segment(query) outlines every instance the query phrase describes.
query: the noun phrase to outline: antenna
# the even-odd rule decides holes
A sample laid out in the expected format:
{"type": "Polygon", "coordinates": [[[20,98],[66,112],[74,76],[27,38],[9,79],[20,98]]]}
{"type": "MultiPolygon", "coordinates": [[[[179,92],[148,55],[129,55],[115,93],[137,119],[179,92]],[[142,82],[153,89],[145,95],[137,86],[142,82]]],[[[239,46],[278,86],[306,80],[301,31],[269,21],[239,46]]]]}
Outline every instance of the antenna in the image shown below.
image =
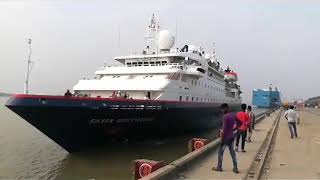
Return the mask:
{"type": "Polygon", "coordinates": [[[121,41],[120,37],[121,33],[120,35],[120,24],[118,24],[118,47],[120,51],[120,39],[121,41]]]}
{"type": "Polygon", "coordinates": [[[148,26],[148,32],[146,38],[145,36],[147,43],[147,45],[149,45],[148,41],[153,41],[155,46],[155,47],[154,51],[158,53],[158,35],[160,26],[159,26],[156,17],[155,19],[155,14],[152,14],[152,18],[150,20],[150,24],[148,26]]]}
{"type": "Polygon", "coordinates": [[[216,52],[215,42],[212,43],[213,49],[212,53],[213,53],[215,56],[216,52]]]}
{"type": "Polygon", "coordinates": [[[25,84],[25,89],[24,93],[27,94],[29,93],[29,78],[31,67],[31,59],[30,61],[32,52],[31,45],[31,39],[29,38],[27,42],[28,43],[29,51],[27,62],[27,72],[25,84]]]}
{"type": "Polygon", "coordinates": [[[176,46],[178,46],[178,18],[176,18],[176,29],[175,36],[176,46]]]}

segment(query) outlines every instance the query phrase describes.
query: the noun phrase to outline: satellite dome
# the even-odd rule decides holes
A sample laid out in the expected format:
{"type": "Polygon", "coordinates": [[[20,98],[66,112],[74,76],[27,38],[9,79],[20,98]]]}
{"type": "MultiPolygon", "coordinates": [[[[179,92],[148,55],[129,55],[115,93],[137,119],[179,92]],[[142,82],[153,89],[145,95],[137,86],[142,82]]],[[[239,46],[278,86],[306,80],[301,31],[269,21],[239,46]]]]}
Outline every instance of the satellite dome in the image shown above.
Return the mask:
{"type": "Polygon", "coordinates": [[[176,37],[172,36],[168,30],[161,30],[158,35],[158,45],[159,49],[162,49],[167,50],[171,48],[174,44],[175,38],[176,37]]]}

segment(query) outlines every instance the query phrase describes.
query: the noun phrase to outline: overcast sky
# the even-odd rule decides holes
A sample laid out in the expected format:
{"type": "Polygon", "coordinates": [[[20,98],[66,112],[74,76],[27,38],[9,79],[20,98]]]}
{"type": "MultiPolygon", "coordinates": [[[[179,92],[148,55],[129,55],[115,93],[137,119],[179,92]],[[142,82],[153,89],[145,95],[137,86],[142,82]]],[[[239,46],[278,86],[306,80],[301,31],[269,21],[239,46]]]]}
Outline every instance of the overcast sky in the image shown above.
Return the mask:
{"type": "Polygon", "coordinates": [[[177,25],[178,38],[177,46],[181,47],[185,44],[192,44],[201,45],[209,51],[212,47],[212,42],[216,42],[216,50],[222,65],[231,65],[239,74],[240,84],[244,93],[243,96],[246,102],[251,102],[252,88],[267,88],[270,83],[274,84],[281,90],[284,97],[292,99],[303,98],[320,95],[320,83],[318,83],[320,59],[320,1],[302,0],[298,1],[290,0],[245,1],[211,0],[186,1],[164,0],[145,0],[137,1],[123,0],[111,1],[103,0],[99,1],[91,0],[83,1],[63,0],[0,0],[0,91],[11,92],[23,92],[24,83],[26,72],[26,60],[28,52],[27,39],[32,37],[32,59],[35,63],[31,73],[30,88],[31,93],[61,94],[68,88],[72,88],[79,79],[93,75],[94,71],[106,62],[111,63],[114,56],[121,55],[128,55],[135,52],[141,52],[145,44],[144,38],[148,21],[153,12],[157,14],[162,28],[168,29],[175,34],[177,25]],[[117,40],[120,31],[120,41],[117,40]]]}

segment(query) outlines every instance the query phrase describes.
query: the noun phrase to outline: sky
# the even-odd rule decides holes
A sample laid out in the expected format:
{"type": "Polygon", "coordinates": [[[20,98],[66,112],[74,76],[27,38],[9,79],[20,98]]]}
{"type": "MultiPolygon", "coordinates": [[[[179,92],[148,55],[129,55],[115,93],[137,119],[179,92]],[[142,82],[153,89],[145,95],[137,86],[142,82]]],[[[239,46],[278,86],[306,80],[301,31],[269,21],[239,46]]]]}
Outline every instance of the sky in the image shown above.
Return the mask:
{"type": "Polygon", "coordinates": [[[67,88],[72,89],[79,79],[86,77],[92,77],[97,69],[105,63],[113,64],[113,56],[126,55],[142,51],[145,45],[146,28],[150,17],[154,12],[159,19],[161,28],[167,29],[177,36],[176,47],[181,47],[186,44],[193,44],[203,46],[207,51],[211,51],[213,42],[215,42],[217,54],[223,66],[230,65],[239,75],[239,83],[242,89],[244,101],[250,103],[253,88],[266,88],[271,84],[278,87],[284,99],[303,99],[320,95],[320,83],[315,79],[319,76],[320,58],[320,1],[314,0],[268,0],[264,1],[246,0],[202,0],[194,1],[172,0],[138,0],[134,1],[126,0],[76,0],[0,0],[0,92],[23,93],[26,71],[28,50],[27,39],[32,38],[32,57],[33,65],[30,77],[30,92],[37,94],[62,94],[67,88]]]}

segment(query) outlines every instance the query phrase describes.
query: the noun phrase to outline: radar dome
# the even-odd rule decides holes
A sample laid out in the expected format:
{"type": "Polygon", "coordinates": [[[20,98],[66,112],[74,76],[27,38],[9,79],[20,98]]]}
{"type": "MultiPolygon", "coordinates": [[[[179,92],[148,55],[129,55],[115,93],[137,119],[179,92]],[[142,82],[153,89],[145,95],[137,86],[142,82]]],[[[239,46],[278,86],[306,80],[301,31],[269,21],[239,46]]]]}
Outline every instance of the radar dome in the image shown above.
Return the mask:
{"type": "Polygon", "coordinates": [[[159,49],[165,49],[167,50],[171,48],[174,44],[175,39],[174,36],[172,36],[168,30],[162,30],[159,32],[158,39],[158,45],[159,49]]]}

